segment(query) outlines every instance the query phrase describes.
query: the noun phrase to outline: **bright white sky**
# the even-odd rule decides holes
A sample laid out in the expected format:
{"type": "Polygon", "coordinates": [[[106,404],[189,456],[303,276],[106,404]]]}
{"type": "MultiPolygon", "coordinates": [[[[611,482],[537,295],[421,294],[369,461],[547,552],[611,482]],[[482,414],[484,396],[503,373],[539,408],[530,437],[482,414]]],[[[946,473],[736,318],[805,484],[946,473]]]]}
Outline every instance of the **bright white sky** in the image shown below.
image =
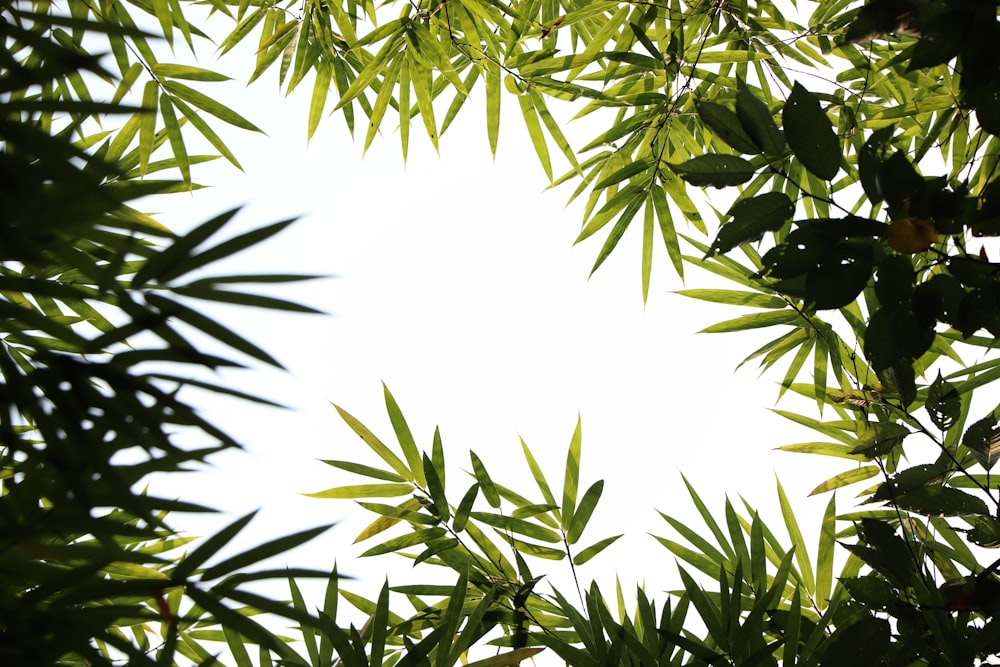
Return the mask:
{"type": "MultiPolygon", "coordinates": [[[[679,474],[684,472],[721,516],[724,494],[745,496],[783,534],[774,489],[775,468],[803,518],[807,540],[814,544],[817,517],[829,498],[804,499],[818,482],[845,468],[825,459],[773,452],[776,446],[815,438],[765,409],[774,405],[777,378],[759,379],[753,366],[734,373],[735,364],[779,330],[764,330],[764,334],[694,335],[706,325],[743,314],[741,309],[697,302],[669,292],[683,287],[658,251],[648,305],[641,304],[638,229],[627,235],[606,265],[588,281],[589,270],[603,237],[573,248],[581,209],[563,209],[570,189],[543,193],[546,184],[511,97],[507,96],[496,163],[490,158],[481,97],[473,99],[442,139],[440,158],[415,124],[408,165],[403,165],[394,120],[388,120],[365,159],[339,117],[327,118],[307,149],[305,131],[309,87],[285,101],[271,76],[247,89],[239,83],[226,89],[231,105],[263,128],[269,137],[226,133],[247,172],[242,175],[223,162],[195,168],[195,178],[215,188],[162,200],[162,221],[184,230],[229,207],[248,204],[230,233],[300,214],[304,218],[281,237],[218,268],[217,273],[302,272],[335,275],[332,279],[283,287],[277,294],[331,312],[329,317],[285,315],[217,307],[218,316],[282,360],[290,373],[260,370],[225,376],[244,389],[283,401],[294,409],[281,411],[212,400],[205,411],[245,443],[249,454],[220,456],[215,471],[190,476],[182,492],[174,479],[159,492],[197,498],[235,515],[263,507],[243,546],[320,523],[339,521],[339,526],[296,554],[294,564],[327,568],[336,557],[342,572],[365,577],[350,588],[374,597],[388,567],[393,564],[392,584],[408,578],[409,562],[390,557],[357,562],[353,538],[373,517],[347,501],[315,500],[297,494],[366,481],[316,462],[321,458],[376,460],[329,406],[331,400],[353,413],[386,442],[394,437],[382,403],[381,380],[390,386],[421,446],[429,448],[435,424],[440,425],[450,468],[450,498],[455,504],[472,481],[460,478],[472,448],[483,458],[495,479],[537,499],[517,438],[523,436],[557,488],[561,488],[565,451],[579,413],[584,423],[581,492],[598,478],[606,478],[605,498],[580,546],[623,531],[628,535],[580,570],[583,584],[620,574],[627,590],[645,580],[651,592],[678,585],[672,556],[645,533],[670,534],[654,508],[696,522],[679,474]]],[[[251,69],[248,55],[200,62],[244,80],[251,69]]],[[[536,575],[548,567],[564,591],[568,586],[566,564],[536,561],[536,575]]],[[[204,534],[231,519],[195,520],[177,521],[204,534]]],[[[716,284],[709,274],[688,267],[687,288],[716,284]]],[[[571,143],[580,147],[589,132],[569,132],[571,143]]]]}

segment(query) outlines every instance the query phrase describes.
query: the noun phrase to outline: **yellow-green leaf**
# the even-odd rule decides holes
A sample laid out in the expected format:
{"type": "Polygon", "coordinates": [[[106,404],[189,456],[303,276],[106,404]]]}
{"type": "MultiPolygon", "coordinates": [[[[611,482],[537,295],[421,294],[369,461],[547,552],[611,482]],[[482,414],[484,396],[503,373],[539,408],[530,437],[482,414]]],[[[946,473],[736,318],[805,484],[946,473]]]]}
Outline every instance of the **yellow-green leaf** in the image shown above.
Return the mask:
{"type": "Polygon", "coordinates": [[[144,109],[139,120],[139,141],[138,148],[140,164],[140,177],[145,176],[154,144],[157,115],[157,104],[159,89],[157,81],[150,81],[145,84],[144,89],[142,105],[144,109]]]}
{"type": "Polygon", "coordinates": [[[811,491],[809,495],[816,495],[871,478],[879,474],[881,470],[876,466],[863,466],[858,468],[849,470],[834,476],[819,485],[811,491]]]}

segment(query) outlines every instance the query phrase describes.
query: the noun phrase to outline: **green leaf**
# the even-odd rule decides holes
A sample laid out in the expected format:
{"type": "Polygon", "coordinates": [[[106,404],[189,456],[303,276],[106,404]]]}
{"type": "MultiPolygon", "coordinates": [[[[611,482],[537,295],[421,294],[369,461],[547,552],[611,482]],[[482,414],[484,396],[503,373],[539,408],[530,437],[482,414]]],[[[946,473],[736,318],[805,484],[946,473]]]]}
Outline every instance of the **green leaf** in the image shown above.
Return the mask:
{"type": "Polygon", "coordinates": [[[392,60],[385,71],[379,92],[373,105],[363,151],[367,151],[378,131],[385,113],[392,99],[398,77],[404,58],[400,56],[392,60]]]}
{"type": "Polygon", "coordinates": [[[256,513],[256,511],[243,516],[204,541],[181,561],[171,574],[172,579],[178,583],[184,582],[197,569],[229,543],[252,520],[256,513]]]}
{"type": "Polygon", "coordinates": [[[322,491],[304,494],[309,497],[324,498],[354,499],[359,498],[383,498],[396,497],[409,494],[414,490],[411,484],[386,483],[379,484],[352,485],[332,488],[322,491]]]}
{"type": "Polygon", "coordinates": [[[491,153],[495,158],[498,142],[500,119],[501,98],[500,77],[500,65],[491,60],[485,63],[486,109],[486,118],[487,132],[491,153]]]}
{"type": "Polygon", "coordinates": [[[183,180],[187,183],[191,183],[190,166],[187,152],[170,96],[165,92],[160,95],[160,112],[164,122],[165,130],[183,180]]]}
{"type": "Polygon", "coordinates": [[[729,155],[702,155],[679,164],[669,164],[670,168],[688,183],[698,186],[709,186],[719,188],[738,185],[748,182],[755,175],[756,171],[750,163],[742,158],[729,155]]]}
{"type": "Polygon", "coordinates": [[[895,497],[894,505],[912,512],[934,516],[965,516],[974,514],[990,515],[989,509],[982,499],[955,488],[940,486],[923,486],[895,497]]]}
{"type": "Polygon", "coordinates": [[[794,155],[811,173],[824,180],[832,180],[839,170],[842,159],[839,140],[834,132],[832,124],[826,114],[821,108],[817,97],[796,82],[783,110],[783,122],[785,137],[794,155]]]}
{"type": "Polygon", "coordinates": [[[435,527],[427,529],[420,530],[395,538],[389,540],[381,544],[371,548],[361,554],[361,557],[367,557],[389,553],[420,544],[425,544],[446,535],[445,528],[435,527]]]}
{"type": "Polygon", "coordinates": [[[332,525],[327,525],[302,531],[273,540],[264,543],[223,561],[209,568],[202,574],[201,579],[204,581],[218,578],[229,573],[244,569],[248,566],[270,557],[284,553],[314,538],[329,529],[332,525]]]}
{"type": "Polygon", "coordinates": [[[941,376],[940,369],[937,377],[927,390],[927,400],[924,405],[934,425],[943,431],[950,429],[958,419],[962,412],[962,398],[955,387],[941,376]]]}
{"type": "Polygon", "coordinates": [[[813,489],[808,495],[816,495],[874,477],[880,473],[880,469],[876,466],[861,466],[841,473],[825,481],[813,489]]]}
{"type": "MultiPolygon", "coordinates": [[[[340,109],[364,93],[378,76],[384,73],[385,64],[398,53],[399,48],[405,43],[401,33],[404,26],[402,20],[397,20],[383,25],[378,31],[390,31],[388,37],[379,51],[364,67],[346,90],[341,93],[341,98],[334,110],[340,109]]],[[[406,58],[408,63],[412,59],[406,58]]],[[[369,35],[370,38],[376,31],[369,35]]]]}
{"type": "Polygon", "coordinates": [[[397,474],[354,462],[335,460],[322,460],[322,462],[337,468],[345,470],[349,472],[387,481],[401,483],[406,481],[397,474]]]}
{"type": "Polygon", "coordinates": [[[520,439],[523,454],[534,479],[543,497],[549,505],[556,505],[556,501],[554,496],[540,467],[523,438],[520,439]]]}
{"type": "Polygon", "coordinates": [[[720,138],[727,144],[739,152],[746,154],[759,154],[761,150],[740,123],[739,116],[733,111],[721,105],[711,102],[699,101],[696,106],[699,118],[707,126],[720,138]]]}
{"type": "Polygon", "coordinates": [[[771,58],[772,56],[766,53],[743,50],[732,49],[723,51],[696,51],[693,53],[685,54],[685,59],[700,64],[715,64],[741,62],[752,62],[771,58]]]}
{"type": "Polygon", "coordinates": [[[384,401],[396,436],[410,470],[414,472],[417,483],[422,486],[426,485],[426,480],[423,473],[423,460],[407,423],[396,401],[385,383],[383,382],[384,401]]]}
{"type": "Polygon", "coordinates": [[[783,518],[794,550],[796,562],[806,591],[810,594],[814,594],[816,590],[815,580],[807,548],[792,507],[785,493],[780,481],[776,481],[776,486],[783,518]]]}
{"type": "Polygon", "coordinates": [[[648,301],[649,290],[653,255],[655,206],[652,202],[652,197],[650,196],[645,205],[643,221],[643,230],[641,272],[643,302],[644,306],[648,301]]]}
{"type": "Polygon", "coordinates": [[[1000,427],[996,418],[992,415],[976,422],[969,427],[963,436],[962,443],[986,470],[990,470],[1000,458],[1000,427]]]}
{"type": "Polygon", "coordinates": [[[600,499],[604,485],[604,480],[599,480],[592,485],[584,494],[572,518],[572,522],[569,527],[566,539],[569,544],[574,544],[578,541],[585,529],[600,499]]]}
{"type": "Polygon", "coordinates": [[[549,543],[561,543],[561,536],[554,531],[541,525],[525,520],[496,514],[481,512],[471,512],[470,517],[486,524],[505,531],[510,531],[549,543]]]}
{"type": "Polygon", "coordinates": [[[501,504],[500,496],[493,482],[480,458],[474,452],[470,450],[470,456],[473,467],[474,475],[478,482],[485,498],[492,508],[499,508],[501,504]]]}
{"type": "Polygon", "coordinates": [[[163,87],[169,92],[181,99],[229,124],[254,132],[262,132],[259,128],[228,107],[214,100],[203,94],[175,81],[163,81],[163,87]]]}
{"type": "MultiPolygon", "coordinates": [[[[332,83],[333,75],[332,68],[325,63],[317,63],[316,68],[317,72],[310,104],[307,126],[307,140],[311,140],[314,135],[323,116],[332,83]]],[[[373,116],[378,110],[378,102],[377,100],[373,116]]],[[[370,125],[369,136],[374,134],[370,125]]],[[[388,86],[390,95],[393,86],[388,86]]],[[[366,149],[369,141],[366,136],[366,149]]]]}
{"type": "Polygon", "coordinates": [[[456,510],[453,522],[453,528],[457,534],[464,530],[469,518],[469,516],[480,489],[480,485],[475,482],[469,489],[463,497],[456,510]]]}
{"type": "Polygon", "coordinates": [[[334,404],[335,408],[340,416],[357,435],[386,463],[401,476],[408,481],[415,481],[415,476],[399,458],[393,453],[373,434],[358,420],[345,410],[334,404]]]}
{"type": "MultiPolygon", "coordinates": [[[[355,538],[354,543],[362,542],[396,525],[403,519],[417,523],[422,522],[416,516],[425,516],[418,512],[422,507],[422,503],[414,496],[394,507],[399,513],[383,509],[387,506],[379,504],[372,504],[375,511],[383,515],[370,524],[355,538]]],[[[358,503],[364,507],[366,503],[358,503]]]]}
{"type": "Polygon", "coordinates": [[[413,48],[412,44],[408,38],[407,42],[411,44],[407,51],[407,59],[409,63],[409,72],[417,105],[427,133],[436,151],[438,148],[438,131],[433,108],[432,83],[432,71],[417,58],[412,56],[413,48]]]}
{"type": "Polygon", "coordinates": [[[381,665],[389,628],[389,590],[388,579],[383,585],[376,603],[376,609],[371,619],[371,625],[372,631],[370,648],[368,654],[371,665],[381,665]]]}
{"type": "Polygon", "coordinates": [[[536,154],[550,182],[554,179],[548,150],[537,112],[530,95],[519,95],[517,98],[522,111],[523,119],[536,154]]]}
{"type": "Polygon", "coordinates": [[[656,163],[656,159],[651,156],[629,163],[601,180],[594,186],[594,190],[601,190],[629,179],[637,175],[645,172],[654,167],[656,163]]]}
{"type": "Polygon", "coordinates": [[[741,80],[736,99],[736,112],[740,122],[747,135],[750,136],[761,152],[773,157],[782,157],[785,150],[785,137],[777,127],[768,106],[754,95],[741,80]]]}
{"type": "Polygon", "coordinates": [[[544,650],[544,648],[520,648],[504,653],[498,653],[497,655],[470,663],[466,663],[464,667],[505,667],[511,665],[518,665],[523,661],[533,657],[544,650]]]}
{"type": "Polygon", "coordinates": [[[435,525],[441,521],[436,517],[406,508],[412,504],[407,502],[399,506],[386,505],[377,503],[359,502],[357,503],[362,507],[370,511],[383,516],[423,525],[435,525]]]}
{"type": "Polygon", "coordinates": [[[711,247],[713,252],[726,253],[741,244],[760,240],[765,232],[779,230],[792,218],[795,209],[794,204],[783,192],[771,192],[751,198],[738,200],[729,211],[732,220],[722,226],[711,247]]]}
{"type": "Polygon", "coordinates": [[[144,176],[148,170],[149,159],[154,147],[156,122],[157,118],[157,104],[159,88],[155,81],[148,81],[144,87],[142,105],[145,110],[140,119],[138,148],[140,163],[139,168],[140,176],[144,176]]]}
{"type": "Polygon", "coordinates": [[[757,308],[778,309],[784,308],[787,304],[785,300],[777,296],[761,293],[722,289],[686,289],[673,292],[687,297],[717,303],[757,308]]]}
{"type": "Polygon", "coordinates": [[[445,494],[443,480],[443,466],[439,467],[432,462],[431,457],[424,454],[422,458],[422,465],[427,484],[428,490],[434,505],[437,511],[436,514],[444,521],[448,521],[450,517],[450,511],[445,494]]]}
{"type": "Polygon", "coordinates": [[[582,435],[582,420],[579,416],[568,450],[565,470],[563,490],[562,517],[564,527],[573,525],[578,490],[582,435]]]}
{"type": "Polygon", "coordinates": [[[754,313],[715,324],[705,328],[699,333],[717,333],[739,331],[785,324],[792,324],[800,320],[801,315],[793,310],[784,310],[775,312],[754,313]]]}
{"type": "Polygon", "coordinates": [[[161,63],[156,63],[151,66],[152,73],[157,77],[168,78],[177,78],[189,80],[218,82],[231,80],[231,77],[209,70],[189,65],[161,63]]]}
{"type": "Polygon", "coordinates": [[[281,364],[264,350],[220,324],[217,319],[208,317],[173,300],[151,293],[146,295],[146,299],[149,303],[160,311],[161,316],[168,318],[175,318],[228,346],[233,349],[278,368],[282,368],[281,364]]]}
{"type": "Polygon", "coordinates": [[[623,536],[620,534],[615,536],[603,539],[584,549],[577,554],[573,559],[574,565],[578,566],[582,565],[590,560],[616,541],[623,536]]]}
{"type": "MultiPolygon", "coordinates": [[[[232,164],[242,171],[242,166],[231,151],[222,140],[215,132],[204,120],[204,119],[185,103],[178,99],[174,99],[173,103],[182,114],[217,151],[232,164]]],[[[194,163],[193,156],[189,161],[194,163]]]]}

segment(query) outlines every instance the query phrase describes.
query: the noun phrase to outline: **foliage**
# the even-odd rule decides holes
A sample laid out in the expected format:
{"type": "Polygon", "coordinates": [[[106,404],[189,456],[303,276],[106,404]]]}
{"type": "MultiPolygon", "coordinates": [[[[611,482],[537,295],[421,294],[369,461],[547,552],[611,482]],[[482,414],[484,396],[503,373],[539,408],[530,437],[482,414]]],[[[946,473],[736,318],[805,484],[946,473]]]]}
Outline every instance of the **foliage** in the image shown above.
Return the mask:
{"type": "MultiPolygon", "coordinates": [[[[3,407],[0,413],[0,536],[0,662],[6,665],[87,664],[173,664],[177,656],[206,665],[212,659],[201,638],[246,638],[282,655],[289,652],[282,641],[246,614],[273,612],[305,624],[322,625],[321,619],[245,589],[246,582],[287,574],[246,570],[256,562],[309,540],[325,528],[281,538],[203,568],[249,520],[248,516],[184,555],[181,551],[190,539],[175,534],[166,522],[168,512],[205,512],[209,508],[147,494],[141,484],[150,473],[181,472],[222,450],[240,446],[195,409],[199,390],[268,404],[231,387],[197,379],[198,371],[240,366],[238,362],[202,351],[208,338],[225,350],[277,365],[270,355],[198,310],[197,301],[221,301],[250,306],[309,312],[310,308],[241,291],[246,284],[295,281],[309,276],[191,276],[212,264],[278,233],[290,220],[221,241],[214,238],[237,212],[232,210],[200,225],[184,236],[175,235],[135,208],[143,196],[188,189],[187,157],[170,126],[159,132],[149,126],[146,110],[122,102],[141,70],[182,77],[192,68],[165,69],[146,59],[126,66],[110,102],[95,101],[87,87],[114,82],[99,57],[84,50],[91,40],[104,37],[117,55],[126,56],[126,39],[142,55],[146,38],[121,9],[109,6],[91,18],[79,2],[64,16],[47,3],[5,5],[0,26],[4,43],[0,167],[3,178],[0,349],[3,407]],[[128,117],[118,132],[94,131],[95,119],[128,117]],[[150,163],[150,153],[163,143],[170,143],[175,156],[150,163]],[[177,169],[185,180],[155,180],[141,176],[177,169]]],[[[301,571],[302,575],[329,578],[329,572],[301,571]]],[[[159,107],[166,121],[171,103],[159,107]]]]}
{"type": "Polygon", "coordinates": [[[582,538],[603,492],[601,481],[580,492],[581,427],[573,433],[559,495],[522,442],[537,493],[522,494],[493,479],[474,453],[470,486],[448,487],[441,437],[421,451],[388,389],[385,401],[397,443],[390,447],[343,409],[340,414],[381,463],[326,462],[370,480],[317,492],[319,497],[355,499],[378,517],[358,538],[376,542],[365,555],[403,554],[417,565],[453,570],[454,585],[385,586],[374,601],[341,588],[336,573],[301,572],[328,580],[320,612],[312,614],[292,573],[290,605],[268,600],[238,585],[273,573],[243,574],[244,567],[310,538],[315,531],[283,538],[198,571],[247,520],[238,521],[182,557],[164,513],[197,508],[133,491],[148,472],[178,470],[234,443],[178,397],[182,386],[232,394],[234,390],[164,372],[163,362],[207,368],[233,363],[198,351],[179,323],[259,361],[276,363],[267,353],[186,305],[189,298],[297,310],[287,302],[229,290],[234,283],[288,281],[288,275],[187,279],[189,273],[280,232],[285,222],[203,249],[231,215],[221,216],[177,238],[132,206],[143,195],[196,188],[191,167],[215,156],[188,154],[194,140],[240,166],[209,121],[254,131],[256,126],[197,88],[226,77],[185,64],[159,62],[152,38],[191,45],[205,36],[179,1],[70,3],[64,11],[44,1],[4,5],[3,122],[3,344],[3,582],[0,655],[13,664],[74,663],[212,661],[201,641],[225,639],[236,665],[254,664],[244,643],[259,644],[259,663],[375,665],[454,665],[483,643],[501,647],[475,666],[516,664],[543,649],[572,665],[733,664],[974,664],[1000,651],[998,560],[985,551],[1000,546],[1000,497],[989,472],[1000,458],[998,411],[972,402],[1000,373],[993,340],[1000,332],[1000,286],[985,238],[997,236],[999,97],[997,4],[983,0],[824,0],[799,7],[735,0],[647,3],[588,0],[236,3],[212,0],[209,9],[234,21],[219,50],[256,45],[253,81],[273,69],[284,91],[312,84],[309,136],[329,110],[340,112],[350,131],[363,124],[366,149],[395,112],[405,160],[412,124],[421,124],[434,146],[469,99],[486,103],[487,144],[498,149],[502,99],[515,100],[546,178],[587,202],[578,242],[603,235],[593,271],[617,248],[629,226],[641,219],[641,289],[647,299],[657,234],[676,273],[692,263],[736,284],[733,289],[685,289],[685,296],[752,309],[704,330],[711,334],[781,326],[781,333],[746,358],[782,372],[781,388],[815,400],[820,417],[778,411],[822,437],[782,448],[847,461],[813,491],[826,493],[868,480],[859,505],[840,515],[831,494],[816,549],[808,549],[785,492],[778,486],[786,539],[750,509],[727,502],[722,523],[692,487],[688,491],[705,525],[695,528],[663,514],[670,534],[657,540],[681,562],[681,589],[658,601],[639,588],[631,611],[620,586],[611,603],[596,585],[567,594],[548,585],[537,561],[563,561],[573,574],[618,538],[582,538]],[[575,150],[556,118],[566,108],[601,119],[600,133],[575,150]],[[304,646],[294,646],[245,614],[274,612],[299,622],[304,646]],[[711,227],[696,194],[700,187],[736,188],[711,227]],[[213,444],[193,451],[173,445],[171,430],[199,429],[213,444]],[[336,625],[341,599],[370,617],[360,629],[336,625]],[[128,118],[112,132],[95,122],[108,115],[128,118]],[[553,169],[553,147],[568,165],[562,176],[553,169]],[[114,71],[96,54],[106,45],[114,71]],[[111,101],[94,101],[98,84],[111,101]]]}

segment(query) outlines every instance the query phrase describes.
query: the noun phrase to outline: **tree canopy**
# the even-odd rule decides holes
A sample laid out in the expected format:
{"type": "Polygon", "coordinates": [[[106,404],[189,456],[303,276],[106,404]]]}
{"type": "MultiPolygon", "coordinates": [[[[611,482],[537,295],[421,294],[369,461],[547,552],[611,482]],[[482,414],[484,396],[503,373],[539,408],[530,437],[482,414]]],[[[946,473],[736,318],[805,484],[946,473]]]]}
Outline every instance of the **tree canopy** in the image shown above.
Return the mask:
{"type": "Polygon", "coordinates": [[[405,2],[112,0],[14,1],[0,8],[0,176],[0,368],[4,409],[0,414],[0,657],[4,664],[468,665],[500,667],[546,654],[571,665],[803,664],[974,665],[1000,652],[1000,557],[1000,490],[990,472],[1000,457],[1000,408],[980,405],[999,376],[1000,288],[991,237],[1000,235],[997,173],[1000,129],[1000,24],[996,2],[981,0],[762,1],[434,0],[405,2]],[[286,274],[205,275],[206,266],[274,237],[290,220],[218,241],[234,210],[177,235],[143,212],[145,197],[195,190],[198,164],[220,157],[240,169],[219,128],[259,131],[249,112],[213,100],[212,84],[228,78],[177,55],[214,45],[222,55],[242,44],[254,47],[253,79],[276,76],[283,93],[311,87],[307,137],[333,112],[368,146],[397,125],[404,160],[414,126],[435,146],[459,112],[485,104],[486,150],[498,150],[502,104],[519,110],[545,179],[587,202],[577,241],[594,244],[596,272],[633,224],[641,230],[641,292],[647,300],[654,255],[680,275],[694,263],[733,283],[732,289],[687,288],[685,296],[750,309],[705,329],[711,334],[769,328],[775,337],[746,358],[782,375],[781,389],[816,401],[816,414],[778,413],[815,434],[782,449],[826,457],[814,494],[830,494],[817,547],[807,545],[790,500],[779,485],[782,533],[750,507],[727,501],[721,516],[689,485],[702,526],[666,515],[657,540],[678,563],[681,589],[661,595],[586,587],[578,570],[619,538],[586,532],[603,493],[603,481],[581,486],[581,428],[572,433],[560,489],[523,443],[534,490],[495,480],[473,452],[468,483],[447,475],[441,435],[421,448],[389,389],[384,391],[392,438],[383,440],[340,406],[337,410],[371,455],[325,462],[352,480],[312,494],[320,498],[357,500],[376,517],[359,537],[373,557],[400,553],[418,567],[443,569],[454,583],[386,586],[369,598],[341,588],[337,570],[260,568],[257,563],[312,539],[326,527],[283,536],[224,559],[217,552],[251,521],[248,515],[195,544],[171,531],[168,514],[208,509],[143,491],[150,473],[176,471],[238,445],[197,410],[198,390],[266,402],[225,384],[192,379],[189,370],[277,362],[269,353],[198,309],[204,301],[303,312],[311,308],[256,292],[254,285],[309,279],[286,274]],[[552,110],[568,105],[579,116],[593,115],[601,131],[583,146],[572,146],[552,110]],[[577,591],[556,591],[543,577],[560,560],[573,570],[577,591]],[[288,581],[288,601],[265,597],[253,584],[270,578],[288,581]],[[726,189],[727,211],[699,203],[698,188],[726,189]],[[191,336],[209,336],[231,351],[232,359],[200,352],[191,336]],[[322,602],[306,602],[299,584],[308,577],[327,582],[322,602]],[[361,628],[337,619],[341,603],[369,616],[361,628]],[[859,498],[843,513],[834,498],[846,486],[859,498]],[[295,638],[277,630],[273,615],[295,623],[295,638]]]}

